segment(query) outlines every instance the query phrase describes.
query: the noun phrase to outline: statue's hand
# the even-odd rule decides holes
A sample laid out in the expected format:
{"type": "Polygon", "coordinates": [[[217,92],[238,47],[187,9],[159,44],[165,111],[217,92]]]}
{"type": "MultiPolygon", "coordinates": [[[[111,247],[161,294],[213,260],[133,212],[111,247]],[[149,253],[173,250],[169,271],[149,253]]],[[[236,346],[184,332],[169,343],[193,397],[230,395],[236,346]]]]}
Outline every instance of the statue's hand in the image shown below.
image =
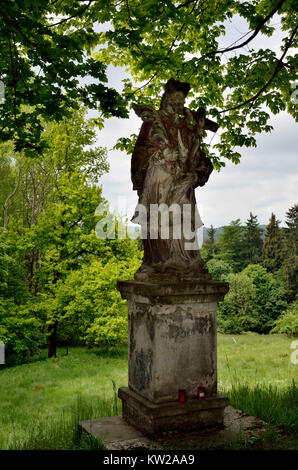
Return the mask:
{"type": "Polygon", "coordinates": [[[189,108],[185,107],[184,108],[184,113],[186,120],[190,122],[190,121],[194,121],[194,117],[192,113],[189,108]]]}

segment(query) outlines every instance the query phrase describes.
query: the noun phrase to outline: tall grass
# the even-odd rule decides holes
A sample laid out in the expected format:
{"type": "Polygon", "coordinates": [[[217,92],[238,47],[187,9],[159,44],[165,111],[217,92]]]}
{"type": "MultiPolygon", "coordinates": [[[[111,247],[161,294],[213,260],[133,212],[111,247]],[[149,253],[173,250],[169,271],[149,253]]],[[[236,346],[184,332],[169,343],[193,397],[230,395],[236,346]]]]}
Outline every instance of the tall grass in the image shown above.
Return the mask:
{"type": "Polygon", "coordinates": [[[27,430],[25,433],[17,425],[12,427],[9,440],[6,445],[7,449],[39,450],[58,449],[79,449],[83,448],[92,449],[103,449],[103,444],[102,442],[84,434],[83,439],[79,432],[78,423],[83,420],[94,419],[101,417],[117,415],[121,412],[119,406],[117,396],[110,398],[99,398],[90,400],[78,395],[75,404],[66,410],[62,410],[60,414],[53,416],[49,416],[46,420],[41,417],[39,420],[35,415],[27,422],[27,430]]]}
{"type": "MultiPolygon", "coordinates": [[[[103,448],[103,443],[84,435],[82,440],[78,434],[78,421],[121,414],[121,403],[117,396],[118,387],[127,386],[127,348],[120,351],[90,350],[82,348],[70,348],[67,356],[62,348],[58,353],[57,359],[46,359],[0,370],[0,449],[54,449],[103,448]]],[[[282,335],[268,336],[251,334],[231,337],[230,335],[218,335],[218,371],[219,391],[227,395],[234,407],[261,418],[265,421],[282,427],[290,432],[297,432],[297,407],[298,397],[296,381],[298,366],[290,363],[291,341],[282,335]]]]}
{"type": "Polygon", "coordinates": [[[268,423],[275,425],[282,426],[286,431],[293,432],[298,432],[298,388],[294,381],[289,387],[284,389],[279,389],[275,386],[262,384],[251,387],[247,384],[242,386],[239,382],[233,384],[231,388],[223,392],[229,397],[231,405],[240,410],[248,414],[258,417],[268,423]]]}
{"type": "Polygon", "coordinates": [[[286,431],[294,434],[298,432],[298,410],[297,365],[292,364],[290,360],[291,350],[290,346],[291,341],[284,336],[269,336],[250,334],[234,336],[224,335],[219,338],[225,346],[222,350],[219,360],[220,377],[219,382],[220,392],[229,397],[232,406],[248,414],[255,416],[272,425],[280,426],[286,431]]]}
{"type": "Polygon", "coordinates": [[[117,396],[117,387],[127,385],[127,350],[114,351],[96,350],[89,350],[81,348],[71,348],[67,357],[63,350],[58,350],[58,358],[36,361],[31,363],[0,370],[0,449],[32,449],[36,450],[51,449],[66,449],[102,447],[102,443],[89,439],[85,434],[83,440],[78,439],[78,421],[121,414],[121,403],[117,396]]]}

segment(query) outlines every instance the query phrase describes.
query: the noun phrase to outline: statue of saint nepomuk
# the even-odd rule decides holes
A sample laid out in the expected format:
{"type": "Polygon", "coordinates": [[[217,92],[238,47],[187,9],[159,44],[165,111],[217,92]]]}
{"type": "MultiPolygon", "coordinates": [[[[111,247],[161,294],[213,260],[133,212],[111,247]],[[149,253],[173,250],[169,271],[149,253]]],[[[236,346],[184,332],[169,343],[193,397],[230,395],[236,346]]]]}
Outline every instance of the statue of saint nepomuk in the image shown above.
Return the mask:
{"type": "Polygon", "coordinates": [[[194,279],[209,276],[205,264],[200,255],[197,239],[197,229],[203,225],[197,209],[194,189],[207,183],[213,168],[210,159],[206,157],[200,146],[205,128],[216,132],[218,125],[205,117],[205,110],[201,107],[195,113],[183,106],[191,85],[171,79],[167,82],[161,101],[160,109],[156,110],[149,106],[133,104],[133,109],[143,122],[132,156],[131,165],[131,176],[134,190],[137,190],[139,201],[132,222],[141,224],[144,247],[144,256],[143,263],[135,275],[135,280],[184,279],[194,279]]]}

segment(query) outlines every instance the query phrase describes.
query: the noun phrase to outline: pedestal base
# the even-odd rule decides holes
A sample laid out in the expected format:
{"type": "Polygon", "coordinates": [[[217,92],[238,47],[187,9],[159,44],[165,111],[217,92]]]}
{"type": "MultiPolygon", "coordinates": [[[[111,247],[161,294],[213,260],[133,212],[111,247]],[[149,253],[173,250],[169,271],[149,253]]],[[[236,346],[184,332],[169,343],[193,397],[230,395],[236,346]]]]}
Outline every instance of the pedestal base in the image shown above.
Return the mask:
{"type": "Polygon", "coordinates": [[[162,434],[169,431],[181,431],[186,432],[197,428],[222,424],[225,407],[229,399],[217,394],[216,319],[217,302],[223,299],[228,290],[228,283],[198,280],[189,280],[181,282],[154,282],[118,281],[118,288],[122,296],[128,303],[129,354],[128,367],[128,388],[119,388],[119,396],[122,400],[124,420],[149,436],[162,434]],[[179,390],[183,390],[187,401],[182,404],[178,401],[179,390]],[[205,394],[204,400],[198,400],[198,391],[203,387],[205,394]]]}
{"type": "Polygon", "coordinates": [[[191,399],[184,403],[174,402],[169,402],[156,404],[149,401],[134,392],[128,388],[119,388],[118,395],[122,402],[122,415],[124,420],[145,434],[151,436],[158,436],[170,431],[189,431],[208,426],[219,425],[223,424],[224,414],[224,410],[228,403],[228,398],[222,395],[209,396],[202,400],[191,399]]]}

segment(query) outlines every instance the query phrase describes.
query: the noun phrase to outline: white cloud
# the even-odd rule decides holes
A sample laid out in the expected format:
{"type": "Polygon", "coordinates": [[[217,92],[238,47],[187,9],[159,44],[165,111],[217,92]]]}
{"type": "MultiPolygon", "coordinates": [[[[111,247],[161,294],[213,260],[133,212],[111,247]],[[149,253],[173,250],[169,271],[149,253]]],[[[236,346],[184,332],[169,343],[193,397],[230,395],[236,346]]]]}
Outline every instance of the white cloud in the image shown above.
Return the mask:
{"type": "MultiPolygon", "coordinates": [[[[298,202],[297,192],[298,182],[297,148],[296,139],[297,127],[292,117],[285,112],[272,116],[271,120],[274,130],[269,134],[256,135],[257,148],[241,149],[242,158],[240,164],[236,166],[230,162],[218,173],[214,171],[206,185],[196,190],[197,202],[204,225],[208,227],[212,224],[216,226],[227,224],[232,220],[239,218],[244,222],[248,217],[250,211],[257,215],[260,223],[267,224],[272,211],[284,223],[286,211],[294,204],[298,202]]],[[[137,199],[136,191],[132,191],[132,185],[130,179],[130,157],[123,152],[117,151],[109,151],[110,172],[102,178],[103,194],[114,206],[119,196],[127,197],[127,203],[130,207],[128,214],[131,218],[137,199]]],[[[98,143],[110,149],[114,146],[119,137],[124,137],[134,133],[138,133],[141,123],[132,111],[129,119],[111,119],[106,122],[104,130],[99,133],[98,143]]],[[[254,46],[264,48],[269,47],[279,54],[281,40],[284,34],[278,27],[273,38],[266,38],[262,35],[254,40],[254,46]]],[[[231,43],[248,30],[244,20],[239,20],[227,34],[227,44],[231,43]]],[[[126,75],[123,69],[109,67],[110,84],[118,90],[122,88],[121,81],[126,75]]],[[[272,23],[279,23],[276,17],[272,23]]]]}
{"type": "MultiPolygon", "coordinates": [[[[235,165],[230,162],[219,173],[214,171],[206,185],[196,190],[197,203],[204,225],[208,227],[212,224],[216,226],[227,224],[232,220],[239,218],[244,222],[249,215],[250,211],[258,215],[259,223],[267,224],[272,211],[284,223],[285,213],[293,204],[297,203],[298,171],[296,143],[296,126],[293,119],[284,112],[273,118],[274,132],[257,137],[257,148],[249,149],[242,149],[242,158],[239,165],[235,165]]],[[[103,194],[115,207],[119,196],[125,196],[130,207],[128,215],[131,218],[137,199],[136,191],[132,191],[132,185],[130,179],[130,157],[123,152],[117,151],[109,151],[110,172],[102,178],[103,194]]],[[[99,143],[111,148],[120,136],[128,136],[133,132],[137,133],[140,126],[139,119],[132,115],[130,119],[125,120],[111,119],[99,138],[99,143]]]]}

